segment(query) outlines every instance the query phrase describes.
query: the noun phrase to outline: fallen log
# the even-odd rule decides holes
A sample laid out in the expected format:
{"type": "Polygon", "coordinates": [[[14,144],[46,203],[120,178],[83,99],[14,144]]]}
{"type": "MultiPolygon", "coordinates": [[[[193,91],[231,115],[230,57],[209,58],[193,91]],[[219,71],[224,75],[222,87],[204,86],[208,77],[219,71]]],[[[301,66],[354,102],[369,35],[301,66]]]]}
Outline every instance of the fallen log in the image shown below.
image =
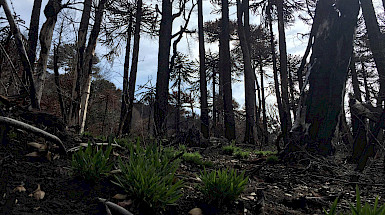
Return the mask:
{"type": "Polygon", "coordinates": [[[43,137],[53,142],[58,144],[61,152],[65,154],[67,154],[66,148],[65,147],[61,140],[58,137],[47,132],[31,125],[25,123],[11,118],[5,117],[0,116],[0,124],[5,124],[14,127],[31,132],[35,134],[43,137]]]}

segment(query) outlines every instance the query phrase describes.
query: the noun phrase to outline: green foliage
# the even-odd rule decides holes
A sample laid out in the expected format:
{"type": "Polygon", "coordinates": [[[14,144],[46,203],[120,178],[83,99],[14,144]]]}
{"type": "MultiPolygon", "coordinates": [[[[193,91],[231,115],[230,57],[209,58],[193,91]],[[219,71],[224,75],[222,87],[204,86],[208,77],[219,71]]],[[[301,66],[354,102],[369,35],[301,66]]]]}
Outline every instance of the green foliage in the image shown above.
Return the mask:
{"type": "Polygon", "coordinates": [[[71,164],[74,174],[80,176],[86,180],[93,182],[100,179],[104,175],[108,175],[112,168],[112,163],[110,159],[110,154],[112,150],[111,144],[108,145],[106,150],[104,152],[102,148],[98,149],[97,146],[91,146],[89,142],[85,150],[81,149],[72,155],[72,160],[71,164]]]}
{"type": "Polygon", "coordinates": [[[183,154],[182,159],[187,162],[194,163],[198,165],[206,166],[211,167],[213,166],[213,163],[210,161],[203,161],[202,156],[197,152],[191,153],[187,153],[187,152],[183,154]]]}
{"type": "Polygon", "coordinates": [[[230,203],[236,200],[239,196],[244,190],[246,186],[248,181],[248,177],[245,177],[243,172],[239,175],[235,169],[229,169],[215,170],[209,173],[204,169],[200,176],[202,180],[202,184],[199,188],[209,202],[217,205],[221,205],[224,203],[230,203]]]}
{"type": "Polygon", "coordinates": [[[234,156],[239,159],[244,159],[248,157],[250,153],[249,151],[237,150],[234,152],[234,156]]]}
{"type": "MultiPolygon", "coordinates": [[[[378,203],[379,197],[377,196],[373,207],[366,203],[362,205],[359,188],[356,185],[356,204],[355,208],[352,204],[348,203],[350,204],[351,214],[354,215],[385,215],[385,204],[380,207],[379,207],[378,203]]],[[[324,213],[328,215],[333,215],[342,214],[341,212],[337,213],[336,207],[337,209],[338,197],[333,203],[329,212],[327,212],[324,208],[324,213]]]]}
{"type": "Polygon", "coordinates": [[[276,151],[272,152],[274,151],[258,151],[260,150],[254,152],[256,153],[254,154],[259,155],[266,156],[271,155],[275,155],[278,153],[276,151]]]}
{"type": "Polygon", "coordinates": [[[271,155],[267,157],[266,160],[267,163],[276,163],[280,160],[279,159],[276,155],[271,155]]]}
{"type": "Polygon", "coordinates": [[[127,138],[115,138],[114,140],[116,143],[117,144],[123,147],[128,147],[130,144],[127,138]]]}
{"type": "Polygon", "coordinates": [[[236,147],[234,144],[234,142],[232,142],[231,145],[225,146],[222,149],[224,153],[225,154],[230,155],[234,155],[236,158],[241,159],[241,158],[244,159],[248,157],[250,153],[251,152],[243,150],[239,147],[236,147]]]}
{"type": "Polygon", "coordinates": [[[227,145],[229,146],[224,146],[222,149],[224,153],[228,155],[232,155],[237,148],[238,147],[236,147],[233,145],[227,145]]]}
{"type": "Polygon", "coordinates": [[[138,140],[136,145],[132,144],[129,145],[129,158],[125,163],[119,158],[119,167],[123,173],[115,176],[116,181],[113,182],[122,188],[127,192],[131,194],[142,208],[150,208],[154,210],[164,209],[168,205],[173,205],[182,196],[181,189],[183,186],[183,182],[175,178],[175,173],[179,166],[180,161],[179,159],[173,160],[168,156],[155,144],[150,145],[145,148],[140,145],[138,140]]]}
{"type": "Polygon", "coordinates": [[[86,131],[81,134],[83,137],[92,137],[93,136],[90,132],[86,131]]]}

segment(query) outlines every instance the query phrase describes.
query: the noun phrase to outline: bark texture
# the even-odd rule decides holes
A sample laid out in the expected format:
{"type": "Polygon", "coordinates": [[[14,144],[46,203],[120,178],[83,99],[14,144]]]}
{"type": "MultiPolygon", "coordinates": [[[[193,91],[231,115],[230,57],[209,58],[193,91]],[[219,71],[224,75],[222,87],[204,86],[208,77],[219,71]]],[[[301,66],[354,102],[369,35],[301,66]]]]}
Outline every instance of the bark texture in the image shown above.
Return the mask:
{"type": "Polygon", "coordinates": [[[30,23],[28,35],[28,42],[29,46],[28,53],[29,60],[33,70],[33,65],[36,59],[36,50],[38,38],[39,28],[40,15],[42,0],[34,0],[30,23]]]}

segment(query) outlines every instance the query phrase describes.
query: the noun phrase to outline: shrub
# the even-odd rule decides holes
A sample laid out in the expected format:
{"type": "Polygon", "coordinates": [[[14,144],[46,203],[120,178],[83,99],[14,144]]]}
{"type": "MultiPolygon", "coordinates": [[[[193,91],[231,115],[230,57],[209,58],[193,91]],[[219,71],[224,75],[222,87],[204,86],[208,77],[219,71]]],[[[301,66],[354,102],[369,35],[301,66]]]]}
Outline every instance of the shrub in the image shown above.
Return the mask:
{"type": "Polygon", "coordinates": [[[88,181],[95,181],[101,178],[101,176],[106,175],[110,172],[112,167],[112,163],[110,159],[110,154],[113,148],[110,143],[105,151],[100,147],[99,151],[97,146],[91,146],[89,142],[85,150],[81,148],[76,152],[72,156],[72,160],[71,164],[74,174],[82,177],[88,181]]]}
{"type": "Polygon", "coordinates": [[[140,208],[150,208],[153,210],[165,209],[166,206],[174,204],[182,196],[181,191],[184,183],[180,180],[176,180],[175,173],[179,165],[180,159],[172,160],[162,152],[162,150],[155,143],[145,148],[140,146],[139,141],[138,140],[135,148],[134,144],[130,144],[129,149],[130,152],[128,160],[124,162],[119,158],[119,167],[122,171],[121,174],[115,176],[116,181],[112,181],[134,197],[140,208]]]}
{"type": "Polygon", "coordinates": [[[209,202],[219,206],[225,203],[230,203],[237,199],[242,192],[243,192],[248,181],[248,177],[245,177],[243,172],[239,175],[236,170],[232,169],[223,169],[221,170],[215,170],[209,173],[205,170],[201,173],[200,178],[202,179],[202,183],[199,188],[202,193],[209,202]]]}
{"type": "Polygon", "coordinates": [[[280,160],[279,159],[276,155],[271,155],[267,157],[266,160],[267,163],[276,163],[280,160]]]}
{"type": "MultiPolygon", "coordinates": [[[[367,203],[364,204],[366,205],[362,205],[360,194],[358,186],[356,186],[356,204],[355,208],[352,204],[350,204],[351,214],[354,215],[384,215],[385,213],[385,204],[380,207],[378,207],[378,199],[379,197],[377,196],[373,207],[372,207],[367,203]]],[[[341,214],[343,213],[337,213],[337,210],[336,210],[338,202],[338,197],[333,203],[329,212],[327,212],[324,208],[324,213],[328,215],[332,215],[341,214]]]]}

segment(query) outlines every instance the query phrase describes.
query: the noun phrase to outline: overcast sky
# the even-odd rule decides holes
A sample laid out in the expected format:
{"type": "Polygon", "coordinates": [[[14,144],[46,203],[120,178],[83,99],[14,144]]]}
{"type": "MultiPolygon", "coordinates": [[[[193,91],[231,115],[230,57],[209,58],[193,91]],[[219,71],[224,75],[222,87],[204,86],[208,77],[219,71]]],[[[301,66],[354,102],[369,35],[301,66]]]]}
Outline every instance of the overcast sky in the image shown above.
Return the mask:
{"type": "MultiPolygon", "coordinates": [[[[156,80],[158,46],[157,38],[152,39],[145,35],[141,37],[137,82],[137,86],[146,83],[148,79],[152,79],[152,83],[155,84],[156,80]]],[[[295,54],[302,55],[306,47],[307,38],[301,38],[300,34],[308,33],[310,27],[299,21],[294,24],[286,28],[286,32],[287,50],[289,54],[295,54]]],[[[103,64],[103,70],[109,70],[110,74],[108,77],[117,87],[122,88],[122,80],[124,57],[124,50],[122,50],[122,55],[114,61],[112,67],[108,64],[103,64]]],[[[29,22],[33,5],[33,0],[13,0],[13,6],[10,5],[21,18],[26,21],[26,26],[29,26],[29,22]]],[[[191,59],[198,59],[198,45],[197,36],[195,35],[187,39],[183,39],[178,46],[179,51],[189,55],[191,59]]],[[[243,82],[233,84],[233,96],[242,106],[244,103],[244,89],[243,82]]],[[[214,7],[208,2],[208,0],[203,0],[204,16],[204,21],[214,20],[220,16],[211,12],[214,7]]],[[[197,11],[195,11],[191,18],[191,24],[189,25],[189,29],[197,29],[197,11]]],[[[206,50],[217,51],[218,47],[217,44],[206,44],[206,50]]],[[[235,9],[233,6],[230,10],[231,19],[236,19],[235,9]]],[[[251,16],[251,23],[258,24],[259,20],[257,17],[251,16]]],[[[173,26],[174,30],[175,31],[179,30],[180,23],[175,22],[173,26]]],[[[96,52],[100,54],[106,50],[99,46],[96,52]]],[[[275,99],[273,95],[268,98],[270,103],[275,103],[275,99]]],[[[41,18],[40,25],[45,22],[45,17],[42,13],[41,18]]],[[[42,9],[43,10],[48,0],[43,0],[42,9]]],[[[80,21],[80,13],[76,18],[80,21]]],[[[275,33],[277,38],[277,30],[275,25],[275,33]]],[[[24,27],[20,26],[21,30],[25,31],[24,27]]]]}

